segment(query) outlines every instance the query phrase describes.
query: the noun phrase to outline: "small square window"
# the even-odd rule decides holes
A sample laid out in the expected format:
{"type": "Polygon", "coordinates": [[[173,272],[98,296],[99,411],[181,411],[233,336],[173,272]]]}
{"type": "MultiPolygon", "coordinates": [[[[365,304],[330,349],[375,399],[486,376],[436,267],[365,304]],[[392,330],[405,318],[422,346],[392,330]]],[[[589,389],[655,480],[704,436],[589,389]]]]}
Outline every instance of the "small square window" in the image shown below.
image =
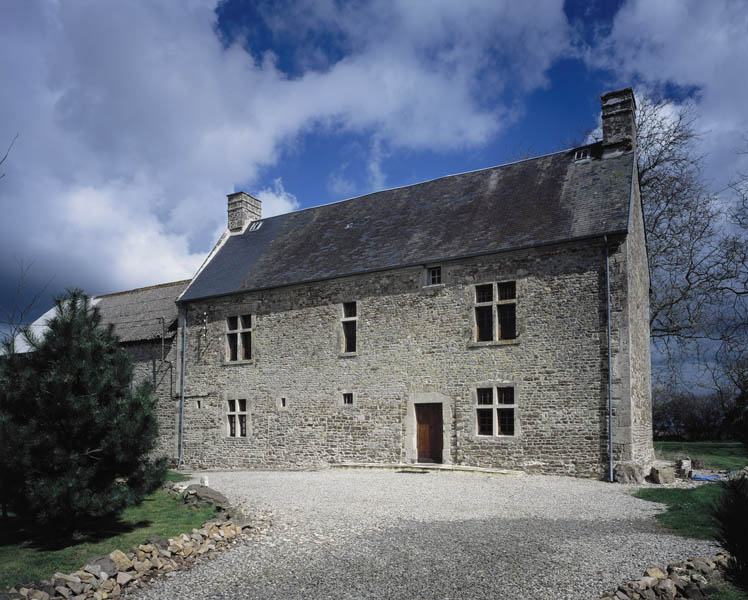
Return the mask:
{"type": "Polygon", "coordinates": [[[498,300],[508,300],[516,298],[516,281],[510,281],[508,282],[501,282],[497,284],[498,296],[498,300]]]}
{"type": "Polygon", "coordinates": [[[357,317],[356,302],[347,302],[343,304],[344,314],[344,318],[350,318],[357,317]]]}
{"type": "Polygon", "coordinates": [[[427,268],[427,285],[438,285],[442,283],[442,277],[441,266],[427,268]]]}
{"type": "Polygon", "coordinates": [[[343,393],[343,404],[346,405],[353,405],[353,393],[343,393]]]}
{"type": "Polygon", "coordinates": [[[475,289],[476,291],[476,303],[491,302],[493,299],[493,284],[488,284],[486,285],[477,285],[475,289]]]}
{"type": "Polygon", "coordinates": [[[478,398],[478,404],[486,405],[486,404],[490,405],[493,404],[493,388],[480,388],[477,390],[478,398]]]}

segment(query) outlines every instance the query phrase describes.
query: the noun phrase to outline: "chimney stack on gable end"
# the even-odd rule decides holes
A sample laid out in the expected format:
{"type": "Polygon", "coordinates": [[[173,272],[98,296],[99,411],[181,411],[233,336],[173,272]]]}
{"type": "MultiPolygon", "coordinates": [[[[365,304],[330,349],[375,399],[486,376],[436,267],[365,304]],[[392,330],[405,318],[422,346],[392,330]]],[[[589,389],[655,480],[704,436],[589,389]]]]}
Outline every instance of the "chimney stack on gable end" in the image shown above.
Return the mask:
{"type": "Polygon", "coordinates": [[[629,87],[621,90],[607,93],[601,96],[602,108],[602,121],[603,137],[602,141],[604,152],[617,151],[630,151],[635,149],[636,141],[635,113],[636,107],[633,90],[629,87]]]}
{"type": "Polygon", "coordinates": [[[255,198],[244,192],[236,192],[227,196],[228,200],[228,228],[230,232],[241,232],[251,221],[261,220],[261,200],[255,198]]]}

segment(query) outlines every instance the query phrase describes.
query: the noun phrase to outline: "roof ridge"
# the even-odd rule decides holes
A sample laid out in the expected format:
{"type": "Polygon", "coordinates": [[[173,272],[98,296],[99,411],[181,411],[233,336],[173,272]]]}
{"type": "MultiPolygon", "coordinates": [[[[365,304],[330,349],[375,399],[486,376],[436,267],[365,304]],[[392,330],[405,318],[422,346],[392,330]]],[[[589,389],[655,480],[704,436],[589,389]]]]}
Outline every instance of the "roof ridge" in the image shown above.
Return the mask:
{"type": "Polygon", "coordinates": [[[161,288],[171,286],[175,286],[181,284],[185,284],[189,283],[192,279],[186,279],[177,281],[159,284],[128,290],[93,296],[93,298],[101,298],[110,297],[140,292],[148,290],[161,288]]]}

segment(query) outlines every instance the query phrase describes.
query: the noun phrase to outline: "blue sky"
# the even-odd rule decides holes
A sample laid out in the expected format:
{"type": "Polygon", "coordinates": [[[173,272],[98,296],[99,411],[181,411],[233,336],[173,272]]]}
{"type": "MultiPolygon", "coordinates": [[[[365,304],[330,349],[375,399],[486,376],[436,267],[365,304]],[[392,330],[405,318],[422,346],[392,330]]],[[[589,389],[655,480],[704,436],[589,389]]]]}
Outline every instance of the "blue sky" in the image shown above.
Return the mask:
{"type": "MultiPolygon", "coordinates": [[[[629,0],[595,2],[551,0],[417,0],[354,2],[327,0],[272,2],[188,0],[184,2],[7,0],[0,23],[0,147],[20,134],[1,172],[0,189],[0,307],[8,308],[18,275],[17,261],[33,263],[27,283],[29,294],[47,282],[50,295],[76,285],[95,295],[191,277],[225,227],[226,194],[241,189],[261,198],[266,216],[570,147],[597,125],[601,93],[632,85],[638,94],[653,93],[695,105],[711,184],[719,190],[737,170],[748,171],[745,158],[735,154],[748,130],[745,100],[748,96],[748,9],[743,1],[629,0]]],[[[46,297],[36,314],[52,305],[46,297]]]]}

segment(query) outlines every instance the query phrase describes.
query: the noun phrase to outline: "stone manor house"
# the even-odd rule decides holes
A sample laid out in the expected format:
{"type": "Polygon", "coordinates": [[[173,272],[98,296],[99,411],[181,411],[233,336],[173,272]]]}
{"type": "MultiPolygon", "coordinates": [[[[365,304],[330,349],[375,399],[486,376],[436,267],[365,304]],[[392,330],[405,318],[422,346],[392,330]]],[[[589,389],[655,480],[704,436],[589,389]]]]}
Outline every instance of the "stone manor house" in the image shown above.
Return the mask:
{"type": "Polygon", "coordinates": [[[435,180],[263,219],[260,201],[242,192],[228,196],[228,228],[193,279],[95,298],[105,320],[113,324],[136,362],[138,375],[156,382],[161,433],[160,452],[195,468],[285,468],[347,463],[441,463],[604,478],[619,461],[647,464],[653,460],[648,314],[649,273],[635,155],[634,97],[630,88],[602,96],[603,141],[545,156],[435,180]]]}

